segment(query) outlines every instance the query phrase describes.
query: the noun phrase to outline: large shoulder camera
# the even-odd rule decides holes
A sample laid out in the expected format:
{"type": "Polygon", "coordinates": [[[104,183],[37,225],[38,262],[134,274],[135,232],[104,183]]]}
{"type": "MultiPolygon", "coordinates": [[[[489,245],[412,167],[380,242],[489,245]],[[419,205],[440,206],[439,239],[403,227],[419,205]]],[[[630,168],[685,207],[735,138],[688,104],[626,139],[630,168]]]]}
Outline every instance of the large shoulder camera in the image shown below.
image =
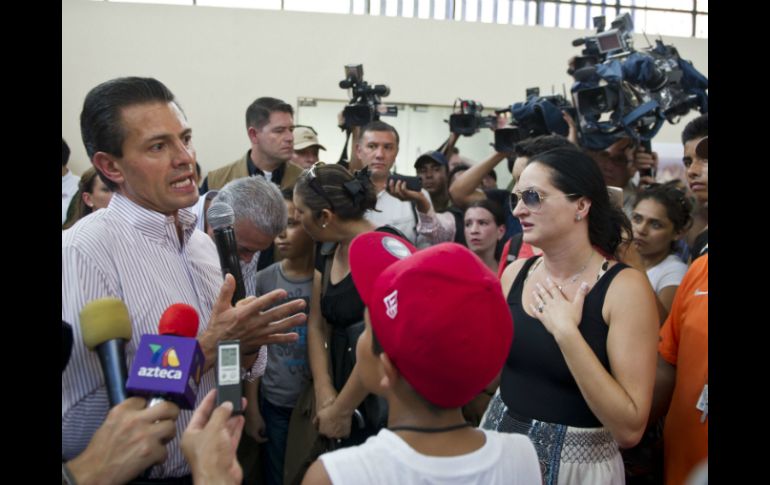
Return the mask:
{"type": "Polygon", "coordinates": [[[572,60],[568,73],[576,79],[572,87],[573,101],[577,111],[577,120],[582,146],[593,149],[604,149],[619,138],[628,136],[640,141],[649,141],[656,135],[664,121],[675,123],[692,109],[699,109],[701,113],[706,113],[708,80],[694,68],[690,62],[682,59],[675,48],[656,39],[656,44],[640,51],[634,49],[632,35],[633,23],[629,14],[625,13],[613,21],[610,30],[604,31],[604,17],[593,18],[598,34],[573,41],[574,46],[585,45],[581,55],[572,60]]]}
{"type": "Polygon", "coordinates": [[[494,128],[496,124],[496,117],[492,115],[486,116],[482,116],[483,106],[480,102],[471,100],[461,99],[458,98],[453,105],[453,113],[449,118],[450,131],[456,134],[466,136],[470,136],[478,132],[480,128],[487,127],[494,128]]]}
{"type": "Polygon", "coordinates": [[[381,106],[381,97],[387,97],[390,93],[389,87],[383,84],[369,85],[363,78],[363,64],[350,64],[345,66],[345,79],[339,82],[340,88],[350,90],[350,103],[343,109],[344,123],[344,129],[350,130],[353,126],[364,126],[370,122],[379,119],[380,115],[397,116],[397,106],[381,106]]]}

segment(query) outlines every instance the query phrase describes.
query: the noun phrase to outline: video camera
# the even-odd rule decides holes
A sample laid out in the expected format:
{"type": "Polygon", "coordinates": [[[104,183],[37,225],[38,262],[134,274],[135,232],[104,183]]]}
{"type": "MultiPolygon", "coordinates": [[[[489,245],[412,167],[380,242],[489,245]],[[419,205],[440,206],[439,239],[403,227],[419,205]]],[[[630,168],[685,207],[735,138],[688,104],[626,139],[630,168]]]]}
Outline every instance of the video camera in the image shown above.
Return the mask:
{"type": "Polygon", "coordinates": [[[540,88],[527,88],[526,93],[526,101],[512,104],[509,109],[497,111],[495,113],[511,112],[511,126],[495,129],[495,140],[494,144],[495,150],[499,152],[512,153],[517,143],[523,140],[542,135],[547,135],[555,133],[565,137],[569,135],[569,125],[564,121],[562,112],[567,111],[574,119],[575,115],[574,109],[568,100],[562,95],[540,96],[540,88]]]}
{"type": "Polygon", "coordinates": [[[387,97],[390,93],[389,87],[383,84],[369,85],[363,78],[363,64],[350,64],[345,66],[345,79],[339,82],[340,88],[350,90],[350,103],[343,109],[344,123],[343,129],[349,130],[355,126],[363,126],[374,120],[379,120],[380,115],[397,116],[397,106],[380,106],[382,97],[387,97]]]}
{"type": "Polygon", "coordinates": [[[675,123],[692,109],[697,109],[706,114],[708,106],[708,80],[694,68],[690,62],[682,59],[675,48],[656,39],[656,46],[637,51],[633,47],[633,23],[629,14],[625,13],[613,21],[610,30],[604,32],[604,17],[594,18],[597,35],[574,40],[573,46],[585,45],[581,55],[573,59],[568,72],[576,81],[572,87],[573,101],[576,108],[581,145],[593,149],[603,149],[622,137],[630,137],[638,141],[649,141],[656,135],[664,121],[675,123]]]}
{"type": "Polygon", "coordinates": [[[485,127],[495,128],[496,124],[496,116],[491,115],[487,116],[482,116],[483,106],[480,102],[471,100],[466,100],[458,98],[453,105],[453,113],[449,118],[450,131],[456,134],[466,136],[470,136],[478,132],[480,128],[485,127]]]}

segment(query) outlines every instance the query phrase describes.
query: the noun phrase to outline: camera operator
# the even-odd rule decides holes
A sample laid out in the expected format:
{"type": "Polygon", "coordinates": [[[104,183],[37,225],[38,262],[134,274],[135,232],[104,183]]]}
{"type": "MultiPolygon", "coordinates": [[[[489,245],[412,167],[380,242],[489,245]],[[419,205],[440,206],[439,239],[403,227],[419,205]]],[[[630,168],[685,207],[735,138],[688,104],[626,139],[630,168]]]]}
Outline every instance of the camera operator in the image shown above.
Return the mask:
{"type": "Polygon", "coordinates": [[[654,175],[657,171],[659,161],[658,154],[653,151],[649,152],[643,147],[637,144],[629,137],[623,137],[601,151],[584,148],[585,152],[595,160],[603,174],[605,182],[608,186],[615,186],[623,189],[623,211],[630,218],[638,190],[655,182],[654,175]],[[634,183],[634,176],[638,171],[640,175],[638,182],[634,183]]]}
{"type": "Polygon", "coordinates": [[[429,213],[433,208],[428,192],[424,189],[419,192],[414,191],[410,194],[399,191],[400,198],[396,197],[390,190],[398,189],[394,183],[388,188],[388,178],[395,163],[399,148],[399,137],[395,127],[376,119],[364,126],[360,132],[360,139],[357,135],[358,130],[353,129],[354,155],[351,160],[350,170],[354,171],[367,166],[377,193],[376,211],[367,211],[364,217],[377,226],[390,225],[402,232],[410,242],[414,242],[417,247],[426,247],[434,242],[417,233],[418,212],[429,213]]]}

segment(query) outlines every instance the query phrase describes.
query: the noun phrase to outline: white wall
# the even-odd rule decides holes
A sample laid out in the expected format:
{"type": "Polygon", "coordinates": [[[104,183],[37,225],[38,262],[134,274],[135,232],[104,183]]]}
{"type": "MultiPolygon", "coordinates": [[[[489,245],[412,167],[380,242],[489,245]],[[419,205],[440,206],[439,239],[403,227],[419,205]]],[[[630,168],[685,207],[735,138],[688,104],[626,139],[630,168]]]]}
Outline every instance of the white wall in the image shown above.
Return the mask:
{"type": "MultiPolygon", "coordinates": [[[[79,115],[86,92],[99,83],[118,76],[135,75],[157,77],[177,95],[194,130],[194,140],[204,172],[235,160],[248,148],[244,119],[246,107],[259,96],[275,96],[296,106],[299,97],[346,101],[346,92],[338,87],[346,63],[363,63],[366,81],[390,85],[391,93],[386,102],[438,105],[451,105],[456,97],[477,99],[487,106],[504,106],[524,99],[525,88],[538,85],[544,95],[570,86],[572,79],[566,73],[567,59],[580,51],[570,45],[574,38],[589,35],[589,31],[431,20],[204,7],[128,4],[79,0],[62,0],[62,134],[72,147],[71,168],[78,174],[89,166],[79,133],[79,115]]],[[[705,39],[664,38],[665,43],[673,43],[684,58],[692,61],[697,69],[708,77],[708,44],[705,39]]],[[[664,127],[655,141],[677,144],[683,124],[664,127]]],[[[647,45],[643,38],[637,35],[636,48],[647,45]]],[[[335,161],[340,152],[336,151],[326,161],[335,161]]],[[[683,122],[696,116],[692,112],[683,122]]]]}

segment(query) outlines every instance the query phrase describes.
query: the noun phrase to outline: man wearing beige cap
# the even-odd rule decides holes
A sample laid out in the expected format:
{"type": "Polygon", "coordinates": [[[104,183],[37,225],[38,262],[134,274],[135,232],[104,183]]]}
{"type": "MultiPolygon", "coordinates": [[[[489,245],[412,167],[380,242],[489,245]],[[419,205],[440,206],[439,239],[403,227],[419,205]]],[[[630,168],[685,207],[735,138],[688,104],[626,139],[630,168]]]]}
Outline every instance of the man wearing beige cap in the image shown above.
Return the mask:
{"type": "Polygon", "coordinates": [[[319,161],[319,149],[327,150],[319,143],[316,131],[311,126],[296,125],[294,131],[294,153],[291,161],[304,169],[310,168],[315,163],[319,161]]]}

